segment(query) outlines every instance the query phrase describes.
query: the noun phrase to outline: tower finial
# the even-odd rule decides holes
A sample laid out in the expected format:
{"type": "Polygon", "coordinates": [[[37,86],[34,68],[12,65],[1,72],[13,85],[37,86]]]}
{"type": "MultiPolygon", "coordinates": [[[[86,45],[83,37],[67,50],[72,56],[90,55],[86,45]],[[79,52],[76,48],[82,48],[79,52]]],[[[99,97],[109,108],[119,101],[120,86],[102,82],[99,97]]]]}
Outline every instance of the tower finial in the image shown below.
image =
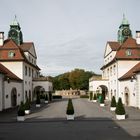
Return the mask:
{"type": "Polygon", "coordinates": [[[17,15],[15,13],[15,17],[14,20],[17,20],[17,15]]]}
{"type": "Polygon", "coordinates": [[[124,25],[128,25],[129,23],[125,16],[124,12],[123,14],[123,18],[122,23],[124,25]]]}
{"type": "Polygon", "coordinates": [[[11,25],[19,25],[19,24],[17,20],[17,15],[15,13],[14,19],[11,25]]]}
{"type": "Polygon", "coordinates": [[[125,18],[125,14],[123,12],[123,21],[125,18]]]}

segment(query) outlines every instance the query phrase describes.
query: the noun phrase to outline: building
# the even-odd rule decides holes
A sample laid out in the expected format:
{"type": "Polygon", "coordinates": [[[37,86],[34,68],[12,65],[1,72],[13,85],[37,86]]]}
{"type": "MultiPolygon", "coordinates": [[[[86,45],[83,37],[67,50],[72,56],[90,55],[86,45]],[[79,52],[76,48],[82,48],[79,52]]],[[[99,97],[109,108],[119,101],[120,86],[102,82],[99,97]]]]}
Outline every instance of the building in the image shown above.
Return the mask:
{"type": "Polygon", "coordinates": [[[22,80],[18,77],[5,67],[1,64],[0,65],[0,111],[4,109],[5,109],[19,105],[22,100],[22,80]]]}
{"type": "MultiPolygon", "coordinates": [[[[48,92],[49,91],[52,91],[52,83],[46,79],[42,81],[40,78],[40,83],[38,83],[39,85],[36,84],[40,77],[39,73],[40,69],[37,64],[37,57],[34,44],[33,42],[24,42],[23,40],[23,36],[20,25],[15,16],[15,18],[11,25],[10,24],[10,29],[8,33],[8,39],[5,40],[4,37],[4,32],[0,32],[0,64],[6,68],[12,73],[20,79],[22,80],[22,90],[21,94],[22,100],[23,101],[25,102],[28,97],[31,101],[35,98],[36,94],[36,92],[40,92],[43,88],[44,92],[46,88],[48,92]],[[46,84],[43,83],[46,82],[46,84]]],[[[20,86],[15,86],[16,91],[19,87],[20,86]]],[[[18,92],[16,95],[16,99],[13,100],[17,100],[18,94],[18,92]]],[[[7,89],[7,85],[2,88],[7,89]]],[[[2,93],[5,94],[7,93],[2,93]]],[[[12,99],[12,94],[11,97],[12,99]]],[[[11,106],[12,108],[12,103],[11,106]]]]}
{"type": "Polygon", "coordinates": [[[140,31],[136,31],[136,39],[132,37],[132,33],[130,27],[130,25],[125,17],[123,17],[123,19],[118,31],[118,40],[116,41],[108,41],[105,48],[104,57],[104,63],[102,67],[101,66],[102,74],[102,78],[98,80],[90,79],[89,82],[89,90],[95,92],[100,89],[100,92],[104,94],[107,98],[111,100],[112,96],[113,96],[117,97],[116,98],[117,101],[119,97],[121,97],[124,104],[130,106],[139,107],[140,109],[140,93],[139,89],[140,87],[139,82],[140,58],[140,31]]]}

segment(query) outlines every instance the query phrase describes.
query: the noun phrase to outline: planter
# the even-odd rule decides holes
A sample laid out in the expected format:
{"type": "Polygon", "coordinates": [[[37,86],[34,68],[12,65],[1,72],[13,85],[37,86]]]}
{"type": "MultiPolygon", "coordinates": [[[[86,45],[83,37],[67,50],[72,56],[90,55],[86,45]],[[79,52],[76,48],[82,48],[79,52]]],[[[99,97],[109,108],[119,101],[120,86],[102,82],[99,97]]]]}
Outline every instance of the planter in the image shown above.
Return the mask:
{"type": "Polygon", "coordinates": [[[49,101],[45,101],[46,105],[48,102],[49,101]]]}
{"type": "Polygon", "coordinates": [[[74,120],[74,114],[72,115],[67,115],[67,120],[74,120]]]}
{"type": "Polygon", "coordinates": [[[116,107],[110,107],[110,111],[115,111],[116,109],[116,107]]]}
{"type": "Polygon", "coordinates": [[[125,118],[125,114],[123,115],[117,115],[116,113],[116,119],[119,120],[124,120],[125,118]]]}
{"type": "Polygon", "coordinates": [[[103,107],[106,105],[103,103],[101,103],[100,106],[103,107]]]}
{"type": "Polygon", "coordinates": [[[25,114],[27,115],[30,114],[30,110],[25,110],[25,114]]]}
{"type": "Polygon", "coordinates": [[[24,121],[25,119],[25,117],[23,116],[17,116],[17,121],[24,121]]]}
{"type": "Polygon", "coordinates": [[[97,100],[92,100],[93,102],[97,102],[97,100]]]}
{"type": "Polygon", "coordinates": [[[36,104],[36,107],[40,107],[41,105],[40,104],[36,104]]]}

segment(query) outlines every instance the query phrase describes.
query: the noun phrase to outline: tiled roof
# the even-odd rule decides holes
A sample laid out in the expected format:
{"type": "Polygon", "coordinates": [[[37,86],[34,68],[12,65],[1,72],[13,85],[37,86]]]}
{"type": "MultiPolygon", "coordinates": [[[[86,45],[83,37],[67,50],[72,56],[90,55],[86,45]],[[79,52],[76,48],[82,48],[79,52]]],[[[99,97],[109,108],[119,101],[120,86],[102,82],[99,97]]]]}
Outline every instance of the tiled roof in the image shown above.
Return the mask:
{"type": "Polygon", "coordinates": [[[113,51],[115,51],[119,49],[120,45],[118,42],[114,41],[108,41],[108,43],[113,51]]]}
{"type": "Polygon", "coordinates": [[[4,74],[9,78],[13,80],[22,81],[22,80],[13,73],[0,63],[0,72],[4,74]]]}
{"type": "Polygon", "coordinates": [[[21,47],[17,46],[15,42],[11,39],[8,39],[4,41],[4,45],[2,46],[0,46],[0,61],[24,61],[29,64],[36,68],[36,69],[40,70],[40,68],[36,65],[35,65],[28,61],[28,60],[24,54],[24,51],[30,48],[31,47],[33,46],[30,46],[34,44],[32,42],[24,43],[25,44],[21,47]],[[8,56],[9,50],[14,52],[15,54],[15,56],[10,58],[9,56],[8,56]]]}
{"type": "Polygon", "coordinates": [[[140,45],[136,43],[136,40],[130,37],[120,46],[119,47],[119,43],[115,42],[108,42],[110,45],[112,49],[112,50],[116,50],[116,54],[112,61],[111,61],[105,65],[101,67],[101,70],[109,66],[117,60],[140,60],[140,45]]]}
{"type": "Polygon", "coordinates": [[[20,45],[20,48],[24,51],[26,51],[31,50],[29,49],[33,46],[33,42],[24,42],[24,43],[20,45]]]}
{"type": "Polygon", "coordinates": [[[136,44],[136,40],[130,37],[130,38],[127,39],[121,46],[117,52],[115,58],[118,59],[130,59],[128,60],[135,59],[140,59],[140,46],[136,44]],[[130,51],[131,55],[127,55],[127,51],[130,51]]]}
{"type": "Polygon", "coordinates": [[[138,72],[140,72],[140,62],[137,64],[131,69],[121,77],[119,78],[120,82],[121,80],[125,80],[129,79],[133,76],[138,72]]]}

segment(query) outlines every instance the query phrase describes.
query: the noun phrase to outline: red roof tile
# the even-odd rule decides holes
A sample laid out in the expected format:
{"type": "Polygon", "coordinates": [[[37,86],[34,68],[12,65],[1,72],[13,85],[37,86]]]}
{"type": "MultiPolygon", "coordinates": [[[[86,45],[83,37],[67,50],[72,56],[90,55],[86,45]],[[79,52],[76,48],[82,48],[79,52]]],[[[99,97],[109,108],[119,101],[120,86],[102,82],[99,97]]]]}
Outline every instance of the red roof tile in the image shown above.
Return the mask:
{"type": "Polygon", "coordinates": [[[13,73],[0,63],[0,72],[4,74],[9,78],[13,80],[22,81],[22,80],[13,73]]]}
{"type": "Polygon", "coordinates": [[[128,60],[135,59],[140,59],[140,47],[136,44],[136,40],[130,37],[130,38],[127,39],[121,46],[117,52],[115,58],[118,59],[130,59],[128,60]],[[127,52],[130,51],[131,55],[127,55],[127,52]]]}
{"type": "Polygon", "coordinates": [[[33,46],[33,42],[24,42],[24,43],[20,45],[20,47],[23,51],[27,51],[33,46]]]}
{"type": "Polygon", "coordinates": [[[115,51],[119,49],[120,45],[118,42],[112,41],[108,41],[108,43],[113,51],[115,51]]]}

